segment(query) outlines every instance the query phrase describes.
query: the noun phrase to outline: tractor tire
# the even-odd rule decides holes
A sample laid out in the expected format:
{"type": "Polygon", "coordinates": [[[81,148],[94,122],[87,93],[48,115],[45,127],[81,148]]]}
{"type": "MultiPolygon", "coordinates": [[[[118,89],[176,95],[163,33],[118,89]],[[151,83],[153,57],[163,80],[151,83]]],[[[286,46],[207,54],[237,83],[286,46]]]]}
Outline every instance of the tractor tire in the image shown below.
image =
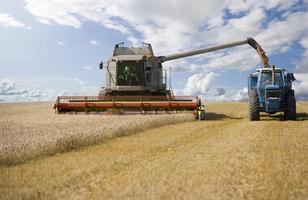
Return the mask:
{"type": "Polygon", "coordinates": [[[296,111],[296,100],[294,96],[294,92],[293,90],[289,90],[291,91],[287,94],[286,101],[286,110],[284,112],[284,119],[287,120],[296,120],[297,116],[296,111]]]}
{"type": "Polygon", "coordinates": [[[260,111],[259,102],[259,98],[256,91],[252,91],[251,93],[250,91],[249,98],[249,120],[252,121],[259,121],[260,119],[260,111]]]}

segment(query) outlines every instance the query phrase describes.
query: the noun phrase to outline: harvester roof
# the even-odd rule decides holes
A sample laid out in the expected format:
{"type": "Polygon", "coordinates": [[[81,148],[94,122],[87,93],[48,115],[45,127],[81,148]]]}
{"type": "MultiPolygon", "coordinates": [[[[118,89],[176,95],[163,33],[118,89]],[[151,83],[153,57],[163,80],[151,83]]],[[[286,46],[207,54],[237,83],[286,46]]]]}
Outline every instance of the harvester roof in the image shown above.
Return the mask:
{"type": "Polygon", "coordinates": [[[113,55],[112,60],[117,61],[121,60],[122,61],[136,61],[134,60],[138,61],[143,59],[144,57],[144,55],[117,55],[119,56],[114,56],[113,55]]]}

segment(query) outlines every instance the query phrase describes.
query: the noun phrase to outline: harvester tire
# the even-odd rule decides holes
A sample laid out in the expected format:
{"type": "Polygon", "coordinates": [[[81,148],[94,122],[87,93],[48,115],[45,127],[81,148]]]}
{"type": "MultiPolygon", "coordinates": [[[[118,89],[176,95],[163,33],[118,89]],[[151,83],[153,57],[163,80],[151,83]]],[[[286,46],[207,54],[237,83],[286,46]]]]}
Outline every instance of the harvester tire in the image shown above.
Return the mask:
{"type": "Polygon", "coordinates": [[[286,110],[284,112],[284,119],[287,120],[296,120],[296,100],[294,96],[294,91],[292,90],[287,94],[286,101],[286,110]]]}
{"type": "Polygon", "coordinates": [[[250,91],[249,98],[249,120],[252,121],[259,121],[260,119],[260,113],[259,102],[259,98],[256,91],[252,91],[251,93],[250,91]]]}
{"type": "Polygon", "coordinates": [[[205,120],[205,111],[203,110],[199,111],[198,112],[198,120],[201,121],[201,120],[205,120]]]}
{"type": "Polygon", "coordinates": [[[195,120],[199,120],[199,115],[198,111],[195,111],[195,120]]]}

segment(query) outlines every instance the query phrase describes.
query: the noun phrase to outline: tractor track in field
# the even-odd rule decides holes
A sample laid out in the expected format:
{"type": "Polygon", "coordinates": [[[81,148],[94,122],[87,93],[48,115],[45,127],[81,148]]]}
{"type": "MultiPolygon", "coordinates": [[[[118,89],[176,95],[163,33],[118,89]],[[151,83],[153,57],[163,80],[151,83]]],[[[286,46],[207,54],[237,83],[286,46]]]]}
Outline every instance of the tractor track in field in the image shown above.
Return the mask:
{"type": "Polygon", "coordinates": [[[308,143],[307,103],[298,103],[299,121],[280,121],[276,118],[263,117],[261,122],[248,122],[247,117],[247,104],[241,103],[222,104],[208,104],[208,121],[200,122],[188,122],[151,129],[140,133],[124,137],[117,138],[106,143],[62,154],[51,156],[10,167],[1,168],[0,193],[6,199],[18,198],[43,199],[160,199],[308,199],[308,143]]]}

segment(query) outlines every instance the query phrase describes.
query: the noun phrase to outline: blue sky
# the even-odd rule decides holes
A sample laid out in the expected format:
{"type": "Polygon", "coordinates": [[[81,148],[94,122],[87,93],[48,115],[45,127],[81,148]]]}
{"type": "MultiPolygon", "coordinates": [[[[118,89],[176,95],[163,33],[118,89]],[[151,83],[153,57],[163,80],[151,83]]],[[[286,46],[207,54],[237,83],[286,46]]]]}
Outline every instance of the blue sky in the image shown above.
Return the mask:
{"type": "MultiPolygon", "coordinates": [[[[192,2],[171,0],[159,1],[152,0],[144,2],[140,0],[123,1],[97,0],[71,0],[65,1],[47,0],[43,1],[29,0],[16,0],[14,1],[0,1],[0,101],[51,100],[60,94],[89,95],[96,95],[100,87],[104,85],[105,76],[104,71],[98,69],[98,62],[107,60],[112,53],[114,44],[124,41],[128,45],[136,46],[142,42],[152,43],[155,54],[161,55],[215,45],[227,42],[253,37],[261,44],[267,53],[271,63],[295,73],[298,80],[294,85],[297,96],[308,97],[308,25],[307,0],[259,0],[252,0],[240,2],[238,0],[214,1],[197,0],[192,2]]],[[[248,46],[243,46],[199,56],[164,63],[164,67],[172,69],[172,85],[176,93],[186,95],[201,95],[210,100],[242,100],[247,97],[246,88],[248,74],[260,66],[260,60],[254,50],[248,46]]]]}

